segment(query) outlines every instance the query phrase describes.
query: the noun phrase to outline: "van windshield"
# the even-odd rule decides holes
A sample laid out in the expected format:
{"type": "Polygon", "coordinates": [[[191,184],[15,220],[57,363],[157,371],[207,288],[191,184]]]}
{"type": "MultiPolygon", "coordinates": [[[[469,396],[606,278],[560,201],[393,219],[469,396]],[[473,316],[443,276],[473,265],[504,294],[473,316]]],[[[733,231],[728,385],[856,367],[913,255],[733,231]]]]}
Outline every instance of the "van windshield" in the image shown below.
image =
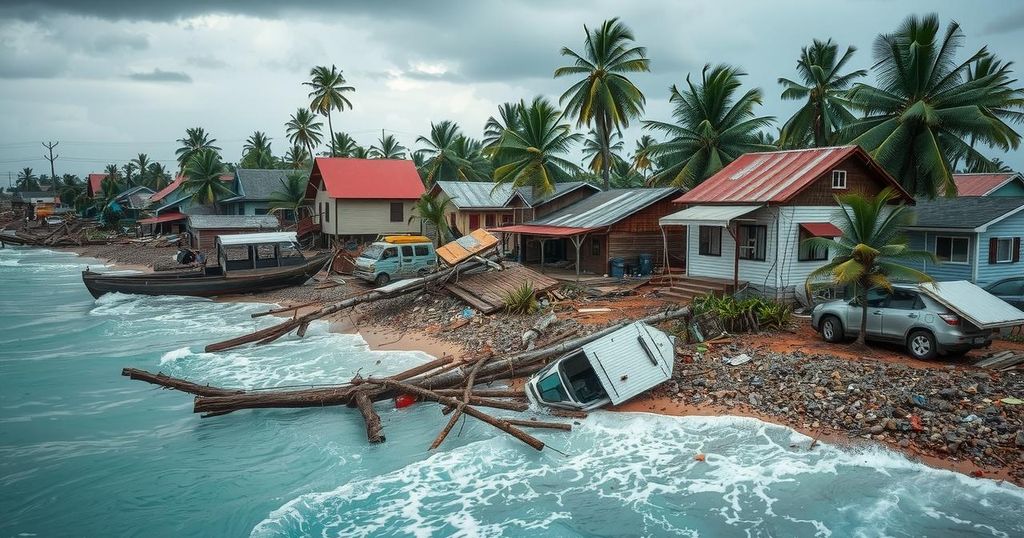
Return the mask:
{"type": "Polygon", "coordinates": [[[550,374],[537,382],[537,388],[542,400],[550,403],[554,403],[566,401],[570,401],[559,376],[557,370],[552,370],[550,374]]]}
{"type": "Polygon", "coordinates": [[[365,248],[360,255],[360,257],[367,258],[375,260],[379,258],[385,247],[384,245],[376,244],[372,244],[365,248]]]}

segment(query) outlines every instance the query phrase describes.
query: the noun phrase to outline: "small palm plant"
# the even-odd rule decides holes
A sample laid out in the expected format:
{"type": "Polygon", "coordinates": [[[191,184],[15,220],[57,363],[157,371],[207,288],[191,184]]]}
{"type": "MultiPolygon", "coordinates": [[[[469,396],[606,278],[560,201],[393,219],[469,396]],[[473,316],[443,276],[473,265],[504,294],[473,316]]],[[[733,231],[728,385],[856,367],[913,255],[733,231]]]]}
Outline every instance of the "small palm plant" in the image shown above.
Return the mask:
{"type": "Polygon", "coordinates": [[[533,287],[532,282],[527,281],[517,288],[507,293],[504,297],[507,312],[513,314],[528,315],[538,310],[539,306],[535,296],[535,292],[533,287]]]}
{"type": "Polygon", "coordinates": [[[811,238],[804,240],[810,247],[830,249],[835,254],[829,263],[811,272],[807,280],[808,284],[817,277],[828,276],[837,284],[854,286],[856,299],[862,308],[861,322],[857,342],[861,347],[865,343],[868,307],[866,298],[868,290],[878,288],[892,290],[892,280],[933,281],[930,276],[921,271],[902,265],[897,262],[936,261],[935,255],[925,251],[911,250],[902,234],[904,227],[912,223],[912,215],[903,204],[891,208],[890,203],[898,197],[897,192],[890,187],[871,198],[858,194],[849,194],[835,197],[841,208],[834,220],[844,235],[836,240],[824,238],[811,238]]]}
{"type": "Polygon", "coordinates": [[[421,222],[429,224],[437,230],[437,241],[439,246],[444,244],[452,240],[452,231],[448,221],[447,214],[451,207],[451,201],[448,197],[434,196],[426,192],[417,201],[413,209],[409,222],[411,223],[413,219],[419,219],[421,222]]]}
{"type": "Polygon", "coordinates": [[[282,186],[270,195],[270,199],[269,208],[271,212],[283,212],[286,218],[291,214],[297,222],[300,209],[305,203],[306,197],[306,189],[309,177],[304,174],[295,172],[288,175],[286,179],[280,180],[282,186]]]}

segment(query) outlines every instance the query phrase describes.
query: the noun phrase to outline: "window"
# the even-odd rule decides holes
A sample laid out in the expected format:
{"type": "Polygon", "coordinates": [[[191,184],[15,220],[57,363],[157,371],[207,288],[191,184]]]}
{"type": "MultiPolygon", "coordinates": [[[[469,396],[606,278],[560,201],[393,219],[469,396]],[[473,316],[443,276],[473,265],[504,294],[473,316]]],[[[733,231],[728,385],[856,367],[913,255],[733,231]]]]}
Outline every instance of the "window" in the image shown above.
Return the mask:
{"type": "Polygon", "coordinates": [[[844,170],[832,170],[832,189],[847,189],[847,172],[844,170]]]}
{"type": "Polygon", "coordinates": [[[748,260],[759,261],[765,261],[766,257],[766,246],[767,226],[763,225],[740,225],[738,234],[739,238],[739,258],[748,260]]]}
{"type": "Polygon", "coordinates": [[[503,225],[512,224],[514,220],[514,218],[513,214],[502,214],[501,220],[503,225]]]}
{"type": "Polygon", "coordinates": [[[591,255],[595,256],[599,256],[601,253],[601,241],[597,238],[591,238],[591,255]]]}
{"type": "Polygon", "coordinates": [[[812,245],[805,243],[805,240],[815,237],[801,227],[799,231],[798,261],[823,261],[828,259],[829,249],[820,246],[812,245]]]}
{"type": "Polygon", "coordinates": [[[722,227],[712,226],[699,226],[699,254],[709,256],[721,256],[722,227]]]}
{"type": "Polygon", "coordinates": [[[919,298],[917,294],[906,290],[899,289],[895,289],[889,297],[888,302],[885,306],[889,308],[907,310],[911,310],[923,308],[923,303],[919,298]]]}
{"type": "Polygon", "coordinates": [[[867,307],[883,307],[886,303],[890,295],[884,290],[875,288],[868,290],[866,297],[867,307]]]}
{"type": "Polygon", "coordinates": [[[255,247],[256,252],[256,256],[258,260],[263,260],[272,259],[276,258],[275,251],[275,245],[271,244],[260,244],[255,247]]]}
{"type": "Polygon", "coordinates": [[[558,372],[553,372],[546,377],[540,380],[537,384],[538,391],[542,400],[554,403],[568,400],[568,396],[563,386],[560,378],[558,372]]]}
{"type": "Polygon", "coordinates": [[[401,247],[402,255],[404,257],[412,257],[413,255],[413,247],[410,245],[405,245],[401,247]]]}
{"type": "Polygon", "coordinates": [[[393,247],[389,247],[384,250],[380,258],[382,260],[393,258],[398,256],[398,252],[397,248],[393,247]]]}
{"type": "Polygon", "coordinates": [[[969,240],[965,237],[944,237],[940,236],[936,237],[935,248],[935,254],[939,261],[954,264],[967,264],[969,261],[969,240]]]}
{"type": "Polygon", "coordinates": [[[401,202],[391,202],[390,205],[390,222],[404,222],[404,204],[401,202]]]}
{"type": "Polygon", "coordinates": [[[469,214],[469,232],[474,231],[480,227],[480,214],[469,214]]]}
{"type": "Polygon", "coordinates": [[[285,258],[303,258],[302,254],[297,245],[293,243],[279,243],[279,253],[280,257],[285,258]]]}
{"type": "Polygon", "coordinates": [[[994,263],[1009,263],[1013,261],[1013,244],[1014,242],[1012,238],[998,238],[993,241],[995,248],[994,263]]]}
{"type": "Polygon", "coordinates": [[[329,223],[330,221],[330,217],[329,204],[325,202],[323,205],[323,209],[322,214],[324,215],[325,221],[329,223]]]}
{"type": "Polygon", "coordinates": [[[416,245],[414,248],[416,256],[429,256],[429,248],[424,245],[416,245]]]}
{"type": "Polygon", "coordinates": [[[487,214],[485,220],[485,227],[488,228],[492,228],[496,226],[496,215],[492,214],[487,214]]]}

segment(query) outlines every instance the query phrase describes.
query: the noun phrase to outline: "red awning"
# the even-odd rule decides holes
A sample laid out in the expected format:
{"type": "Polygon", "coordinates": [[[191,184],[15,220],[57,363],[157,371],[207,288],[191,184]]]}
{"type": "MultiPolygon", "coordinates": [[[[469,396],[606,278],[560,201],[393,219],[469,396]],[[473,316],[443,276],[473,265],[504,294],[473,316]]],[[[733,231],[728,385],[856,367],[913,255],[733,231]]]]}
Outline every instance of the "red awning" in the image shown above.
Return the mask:
{"type": "Polygon", "coordinates": [[[516,233],[527,235],[531,235],[553,237],[568,237],[583,234],[592,230],[592,228],[534,225],[512,225],[488,229],[493,232],[516,233]]]}
{"type": "Polygon", "coordinates": [[[177,212],[171,212],[151,218],[142,219],[137,222],[139,224],[154,224],[177,221],[186,219],[187,215],[177,212]]]}
{"type": "Polygon", "coordinates": [[[829,238],[840,237],[844,234],[840,229],[831,223],[826,222],[822,223],[800,223],[799,227],[814,237],[822,237],[829,238]]]}

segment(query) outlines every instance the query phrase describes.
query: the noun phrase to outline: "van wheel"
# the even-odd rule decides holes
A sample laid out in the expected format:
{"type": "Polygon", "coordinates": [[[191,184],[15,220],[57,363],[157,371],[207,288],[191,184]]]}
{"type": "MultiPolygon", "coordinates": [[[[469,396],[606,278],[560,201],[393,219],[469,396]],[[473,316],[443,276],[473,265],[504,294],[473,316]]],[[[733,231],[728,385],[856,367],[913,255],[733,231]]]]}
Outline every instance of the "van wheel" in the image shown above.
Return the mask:
{"type": "Polygon", "coordinates": [[[934,336],[929,331],[914,331],[908,336],[907,346],[908,352],[915,358],[921,360],[930,360],[937,356],[937,348],[934,336]]]}
{"type": "Polygon", "coordinates": [[[844,330],[840,321],[836,316],[828,315],[821,320],[821,333],[825,341],[831,343],[838,343],[844,340],[844,330]]]}
{"type": "Polygon", "coordinates": [[[391,281],[390,276],[386,273],[380,273],[374,280],[375,284],[379,287],[386,285],[391,281]]]}

